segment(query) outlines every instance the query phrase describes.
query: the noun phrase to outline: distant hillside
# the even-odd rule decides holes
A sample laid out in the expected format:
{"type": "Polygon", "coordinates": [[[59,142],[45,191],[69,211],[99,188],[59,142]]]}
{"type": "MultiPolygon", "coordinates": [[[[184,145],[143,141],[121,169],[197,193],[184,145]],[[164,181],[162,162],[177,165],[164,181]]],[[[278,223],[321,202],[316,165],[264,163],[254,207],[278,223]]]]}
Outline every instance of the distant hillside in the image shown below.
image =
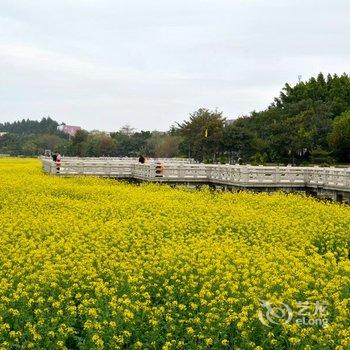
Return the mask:
{"type": "Polygon", "coordinates": [[[20,134],[61,134],[57,129],[59,123],[49,117],[47,118],[43,118],[39,121],[26,119],[22,119],[21,121],[16,121],[11,123],[9,122],[4,123],[0,123],[0,132],[6,132],[20,134]]]}
{"type": "Polygon", "coordinates": [[[59,123],[48,117],[49,118],[44,118],[39,121],[26,119],[20,121],[0,123],[0,132],[4,134],[0,138],[0,153],[12,155],[24,155],[31,156],[41,154],[47,149],[64,151],[68,153],[69,147],[68,136],[56,129],[59,123]]]}

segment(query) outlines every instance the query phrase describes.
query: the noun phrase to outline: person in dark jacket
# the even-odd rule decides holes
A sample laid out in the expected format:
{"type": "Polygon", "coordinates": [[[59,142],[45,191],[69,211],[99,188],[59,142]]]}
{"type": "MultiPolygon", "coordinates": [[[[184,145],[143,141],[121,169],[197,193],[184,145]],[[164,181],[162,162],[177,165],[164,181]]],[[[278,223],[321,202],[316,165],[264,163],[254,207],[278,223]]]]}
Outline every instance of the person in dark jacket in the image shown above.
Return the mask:
{"type": "Polygon", "coordinates": [[[138,161],[140,162],[138,163],[144,164],[145,163],[145,159],[141,154],[138,161]]]}

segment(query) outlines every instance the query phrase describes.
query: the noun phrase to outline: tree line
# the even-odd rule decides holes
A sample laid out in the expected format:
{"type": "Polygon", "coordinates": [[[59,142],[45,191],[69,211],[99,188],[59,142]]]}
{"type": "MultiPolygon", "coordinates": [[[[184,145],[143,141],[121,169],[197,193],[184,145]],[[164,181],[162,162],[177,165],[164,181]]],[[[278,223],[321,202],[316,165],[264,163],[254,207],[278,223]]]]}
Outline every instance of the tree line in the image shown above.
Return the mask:
{"type": "Polygon", "coordinates": [[[152,157],[191,157],[204,162],[221,162],[263,164],[269,163],[286,164],[306,164],[310,163],[327,164],[350,162],[350,78],[348,74],[324,76],[321,72],[318,76],[292,86],[287,84],[266,110],[233,119],[226,119],[221,111],[202,108],[190,114],[186,120],[173,126],[167,132],[151,131],[136,131],[128,125],[113,133],[79,131],[72,139],[57,130],[58,123],[50,118],[44,118],[40,121],[23,120],[13,123],[0,124],[0,132],[8,132],[0,138],[0,153],[32,155],[40,153],[45,149],[57,150],[66,155],[89,156],[135,156],[142,155],[152,157]]]}
{"type": "Polygon", "coordinates": [[[62,155],[69,156],[95,157],[106,156],[121,156],[136,157],[142,154],[149,157],[174,157],[179,155],[179,145],[181,141],[181,136],[172,135],[168,132],[150,131],[142,131],[138,132],[129,126],[124,126],[118,131],[110,133],[101,132],[96,130],[91,132],[84,130],[79,130],[74,137],[70,137],[57,129],[59,123],[50,118],[44,118],[40,121],[24,120],[12,123],[0,124],[0,153],[12,155],[36,156],[42,154],[47,150],[54,152],[59,151],[62,155]]]}

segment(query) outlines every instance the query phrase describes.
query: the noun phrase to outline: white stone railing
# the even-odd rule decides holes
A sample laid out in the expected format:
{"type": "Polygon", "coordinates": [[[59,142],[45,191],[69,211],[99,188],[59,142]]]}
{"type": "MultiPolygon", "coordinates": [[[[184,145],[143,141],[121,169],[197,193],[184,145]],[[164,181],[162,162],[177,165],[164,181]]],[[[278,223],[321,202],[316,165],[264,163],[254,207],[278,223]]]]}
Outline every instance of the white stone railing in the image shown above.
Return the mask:
{"type": "Polygon", "coordinates": [[[62,175],[91,175],[95,176],[116,177],[121,177],[128,178],[132,177],[133,173],[133,166],[135,163],[120,161],[88,161],[80,160],[76,161],[68,160],[63,160],[58,171],[56,164],[51,160],[42,160],[43,166],[44,171],[48,173],[62,175]]]}
{"type": "Polygon", "coordinates": [[[350,192],[350,168],[337,168],[277,166],[224,165],[215,165],[195,164],[176,162],[160,162],[162,166],[160,173],[157,174],[157,162],[141,164],[135,160],[131,161],[111,159],[106,160],[86,159],[71,159],[63,159],[59,171],[56,169],[56,165],[52,160],[42,159],[44,171],[51,174],[68,175],[87,175],[122,178],[133,178],[139,180],[152,181],[173,182],[212,183],[222,185],[228,185],[244,187],[269,187],[318,188],[339,190],[350,192]]]}
{"type": "MultiPolygon", "coordinates": [[[[64,161],[67,162],[103,162],[107,161],[109,162],[113,161],[124,162],[138,163],[138,157],[63,157],[64,161]]],[[[147,158],[147,162],[150,163],[155,163],[159,161],[160,161],[164,163],[178,163],[191,164],[196,163],[194,159],[190,158],[147,158]]],[[[39,157],[42,160],[50,160],[51,158],[43,156],[39,157]]]]}

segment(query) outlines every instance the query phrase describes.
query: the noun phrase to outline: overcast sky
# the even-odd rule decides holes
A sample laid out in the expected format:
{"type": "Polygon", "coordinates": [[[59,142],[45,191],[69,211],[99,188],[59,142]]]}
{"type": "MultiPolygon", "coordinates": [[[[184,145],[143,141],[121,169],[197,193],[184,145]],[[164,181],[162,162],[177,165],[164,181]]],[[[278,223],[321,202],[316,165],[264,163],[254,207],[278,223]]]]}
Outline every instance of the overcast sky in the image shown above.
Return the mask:
{"type": "Polygon", "coordinates": [[[22,118],[40,119],[45,116],[89,129],[116,130],[127,123],[140,130],[167,130],[174,122],[186,119],[189,113],[201,107],[221,110],[228,119],[266,108],[286,82],[296,83],[300,74],[305,79],[320,72],[339,73],[350,72],[350,2],[346,0],[118,0],[0,0],[0,122],[16,120],[22,118]]]}

